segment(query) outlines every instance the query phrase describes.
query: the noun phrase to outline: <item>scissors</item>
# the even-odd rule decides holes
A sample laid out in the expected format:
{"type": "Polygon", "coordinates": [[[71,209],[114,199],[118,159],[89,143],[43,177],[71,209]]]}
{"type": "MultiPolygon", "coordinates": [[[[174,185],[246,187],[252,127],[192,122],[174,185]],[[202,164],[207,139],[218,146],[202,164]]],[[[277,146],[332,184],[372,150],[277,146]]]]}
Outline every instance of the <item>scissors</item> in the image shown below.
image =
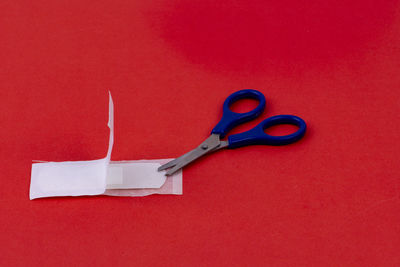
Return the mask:
{"type": "Polygon", "coordinates": [[[245,132],[228,136],[227,140],[222,140],[232,128],[249,121],[253,120],[261,115],[265,108],[266,103],[265,96],[259,91],[251,89],[244,89],[236,92],[227,97],[223,105],[223,116],[217,125],[213,128],[209,137],[196,148],[185,154],[159,167],[158,171],[169,169],[166,173],[166,176],[171,175],[197,159],[205,155],[223,148],[227,148],[232,149],[249,145],[273,145],[277,146],[291,144],[301,139],[304,135],[306,131],[306,124],[303,119],[293,115],[279,115],[267,118],[252,129],[245,132]],[[243,113],[238,113],[230,110],[230,106],[235,102],[243,99],[254,99],[259,102],[258,106],[253,110],[243,113]],[[289,124],[297,126],[299,129],[294,133],[283,136],[272,136],[264,132],[269,127],[282,124],[289,124]]]}

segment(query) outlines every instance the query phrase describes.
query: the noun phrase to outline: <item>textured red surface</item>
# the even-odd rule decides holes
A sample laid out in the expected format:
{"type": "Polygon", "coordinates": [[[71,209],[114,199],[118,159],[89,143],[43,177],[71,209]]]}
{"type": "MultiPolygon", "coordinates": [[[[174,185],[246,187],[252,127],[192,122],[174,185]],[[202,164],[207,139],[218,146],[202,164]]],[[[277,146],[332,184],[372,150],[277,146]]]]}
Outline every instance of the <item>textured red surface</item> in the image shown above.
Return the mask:
{"type": "MultiPolygon", "coordinates": [[[[0,266],[271,266],[400,266],[400,260],[400,145],[399,141],[400,51],[400,17],[398,1],[354,0],[297,1],[293,0],[216,2],[210,0],[108,1],[37,1],[3,0],[0,4],[0,162],[0,266]],[[174,157],[186,152],[204,139],[221,115],[221,105],[227,95],[242,88],[256,88],[267,96],[267,109],[263,117],[284,113],[295,114],[307,120],[309,131],[302,141],[286,147],[257,146],[218,152],[184,169],[184,196],[153,196],[142,198],[95,197],[59,198],[28,201],[31,160],[84,160],[104,157],[107,144],[107,90],[111,90],[115,103],[116,140],[112,160],[174,157]]],[[[245,130],[261,119],[235,130],[245,130]]]]}

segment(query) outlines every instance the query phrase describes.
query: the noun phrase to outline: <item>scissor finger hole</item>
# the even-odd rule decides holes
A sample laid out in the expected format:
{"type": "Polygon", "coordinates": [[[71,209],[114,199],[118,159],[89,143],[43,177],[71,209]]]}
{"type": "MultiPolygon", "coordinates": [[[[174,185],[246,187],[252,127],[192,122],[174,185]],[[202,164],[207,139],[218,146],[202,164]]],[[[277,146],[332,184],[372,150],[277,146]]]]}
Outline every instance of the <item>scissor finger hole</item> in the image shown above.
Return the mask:
{"type": "Polygon", "coordinates": [[[300,128],[296,125],[292,124],[278,124],[280,125],[275,125],[265,128],[264,127],[264,132],[267,134],[271,136],[284,136],[292,134],[298,131],[299,129],[300,128]]]}
{"type": "Polygon", "coordinates": [[[259,106],[260,102],[258,99],[248,98],[244,98],[246,99],[239,99],[235,101],[232,103],[230,103],[229,108],[232,112],[239,113],[246,113],[251,111],[255,109],[259,106]]]}

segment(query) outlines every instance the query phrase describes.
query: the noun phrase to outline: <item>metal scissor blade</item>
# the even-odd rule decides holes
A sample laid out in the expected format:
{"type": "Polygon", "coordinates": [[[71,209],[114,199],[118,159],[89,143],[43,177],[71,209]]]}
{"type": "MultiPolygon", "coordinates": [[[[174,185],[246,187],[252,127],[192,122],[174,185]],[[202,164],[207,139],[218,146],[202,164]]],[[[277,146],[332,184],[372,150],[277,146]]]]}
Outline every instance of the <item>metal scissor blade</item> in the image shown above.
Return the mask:
{"type": "Polygon", "coordinates": [[[185,166],[202,156],[208,153],[209,151],[204,150],[200,148],[196,148],[190,153],[188,155],[181,158],[180,159],[177,163],[176,165],[175,165],[165,173],[168,177],[185,166]]]}
{"type": "Polygon", "coordinates": [[[204,155],[211,152],[223,147],[227,146],[227,142],[221,142],[218,134],[213,134],[205,140],[202,144],[195,149],[187,153],[182,156],[167,163],[159,167],[158,171],[164,170],[170,168],[172,168],[166,172],[167,176],[171,175],[180,169],[204,155]]]}
{"type": "Polygon", "coordinates": [[[158,168],[158,171],[162,171],[166,169],[170,168],[174,166],[180,161],[181,161],[183,157],[188,156],[191,152],[192,154],[194,150],[197,150],[195,149],[192,150],[183,155],[168,162],[164,164],[158,168]]]}

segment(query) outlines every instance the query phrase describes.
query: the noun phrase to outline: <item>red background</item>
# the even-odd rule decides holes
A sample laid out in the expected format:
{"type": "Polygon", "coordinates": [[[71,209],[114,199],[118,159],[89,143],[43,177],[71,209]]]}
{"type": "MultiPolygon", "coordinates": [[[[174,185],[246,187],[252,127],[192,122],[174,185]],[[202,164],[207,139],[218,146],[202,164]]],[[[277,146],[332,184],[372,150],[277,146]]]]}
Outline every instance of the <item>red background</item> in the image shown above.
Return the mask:
{"type": "Polygon", "coordinates": [[[400,66],[400,10],[398,1],[356,0],[295,1],[287,0],[217,2],[212,0],[104,1],[2,0],[0,4],[0,167],[0,266],[7,266],[292,266],[400,266],[400,163],[399,126],[400,66]],[[112,160],[175,157],[191,149],[206,138],[222,114],[221,105],[227,95],[242,88],[256,88],[267,96],[267,108],[263,118],[238,128],[236,132],[249,128],[268,116],[284,113],[297,115],[305,119],[309,127],[306,137],[298,143],[284,147],[256,146],[218,152],[184,169],[184,196],[153,196],[141,198],[95,197],[57,198],[29,201],[31,160],[65,161],[97,159],[105,156],[108,142],[107,116],[108,90],[112,92],[115,103],[116,140],[112,160]]]}

